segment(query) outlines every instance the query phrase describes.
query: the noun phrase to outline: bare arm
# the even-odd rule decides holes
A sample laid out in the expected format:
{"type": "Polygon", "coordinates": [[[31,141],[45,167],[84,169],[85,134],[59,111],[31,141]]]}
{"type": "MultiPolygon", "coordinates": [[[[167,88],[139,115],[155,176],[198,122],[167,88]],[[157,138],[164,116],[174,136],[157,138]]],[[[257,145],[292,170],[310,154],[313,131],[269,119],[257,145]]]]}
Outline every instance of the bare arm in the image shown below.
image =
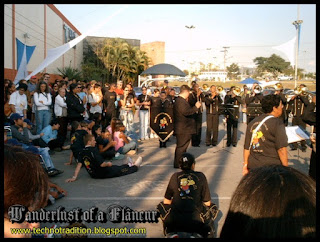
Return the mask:
{"type": "Polygon", "coordinates": [[[163,200],[164,204],[166,204],[170,205],[172,202],[173,201],[165,198],[164,197],[164,202],[163,200]]]}
{"type": "Polygon", "coordinates": [[[280,159],[283,166],[288,166],[288,158],[287,151],[287,147],[283,147],[277,150],[277,151],[280,159]]]}
{"type": "Polygon", "coordinates": [[[82,166],[82,163],[78,163],[76,168],[75,171],[75,172],[73,177],[66,180],[66,182],[74,182],[77,178],[79,173],[82,166]]]}
{"type": "Polygon", "coordinates": [[[250,150],[244,149],[244,154],[243,152],[244,157],[243,170],[242,172],[244,176],[245,175],[248,173],[248,167],[247,169],[249,154],[250,156],[250,150]]]}

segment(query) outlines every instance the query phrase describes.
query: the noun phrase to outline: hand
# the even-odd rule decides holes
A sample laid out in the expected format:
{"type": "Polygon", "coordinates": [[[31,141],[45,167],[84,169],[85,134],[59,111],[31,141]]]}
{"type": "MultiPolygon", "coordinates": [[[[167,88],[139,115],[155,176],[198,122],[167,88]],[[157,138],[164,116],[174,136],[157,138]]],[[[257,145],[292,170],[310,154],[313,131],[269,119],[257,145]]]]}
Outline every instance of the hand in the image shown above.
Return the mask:
{"type": "Polygon", "coordinates": [[[25,122],[23,122],[23,128],[27,128],[27,123],[25,122]]]}
{"type": "Polygon", "coordinates": [[[38,101],[43,104],[43,101],[42,100],[38,101]]]}
{"type": "Polygon", "coordinates": [[[44,134],[45,133],[40,133],[40,137],[42,137],[44,134]]]}
{"type": "Polygon", "coordinates": [[[201,102],[197,101],[195,105],[198,109],[199,108],[201,107],[201,102]]]}
{"type": "Polygon", "coordinates": [[[68,179],[65,181],[69,183],[69,182],[73,182],[77,179],[75,178],[72,178],[68,179]]]}
{"type": "Polygon", "coordinates": [[[117,142],[115,141],[111,141],[111,145],[114,146],[116,146],[117,142]]]}
{"type": "Polygon", "coordinates": [[[66,163],[63,164],[65,165],[71,165],[72,164],[72,160],[66,163]]]}
{"type": "Polygon", "coordinates": [[[247,167],[247,165],[243,165],[243,169],[242,172],[243,176],[249,173],[249,171],[247,167]]]}

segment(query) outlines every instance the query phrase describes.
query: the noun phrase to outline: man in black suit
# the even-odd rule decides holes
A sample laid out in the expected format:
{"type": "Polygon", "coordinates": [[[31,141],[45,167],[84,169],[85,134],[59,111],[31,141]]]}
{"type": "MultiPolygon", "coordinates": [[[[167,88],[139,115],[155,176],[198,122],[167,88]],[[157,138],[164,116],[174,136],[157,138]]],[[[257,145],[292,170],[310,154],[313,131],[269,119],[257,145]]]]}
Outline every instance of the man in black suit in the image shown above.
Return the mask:
{"type": "Polygon", "coordinates": [[[176,137],[176,145],[174,163],[174,168],[179,168],[179,160],[182,159],[182,153],[186,152],[191,140],[192,134],[196,134],[195,126],[195,122],[193,114],[196,113],[201,106],[201,102],[195,102],[195,106],[191,107],[187,100],[189,96],[190,92],[190,88],[186,85],[182,85],[180,88],[180,92],[179,96],[175,99],[174,108],[173,113],[174,111],[174,130],[176,137]]]}

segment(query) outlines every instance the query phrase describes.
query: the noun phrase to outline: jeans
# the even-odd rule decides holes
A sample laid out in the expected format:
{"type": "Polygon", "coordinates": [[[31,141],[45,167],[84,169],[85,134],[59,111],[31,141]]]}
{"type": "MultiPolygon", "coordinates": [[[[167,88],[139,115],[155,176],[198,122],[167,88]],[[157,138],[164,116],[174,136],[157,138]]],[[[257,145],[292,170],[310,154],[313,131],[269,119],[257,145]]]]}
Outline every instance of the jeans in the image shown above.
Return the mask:
{"type": "Polygon", "coordinates": [[[47,148],[38,148],[40,152],[41,157],[42,155],[43,161],[44,161],[46,166],[48,170],[53,169],[55,168],[51,158],[48,152],[49,151],[49,147],[45,147],[47,148]]]}
{"type": "Polygon", "coordinates": [[[139,112],[140,128],[140,138],[142,139],[149,138],[149,131],[150,133],[149,124],[149,111],[147,110],[140,110],[139,112]]]}
{"type": "Polygon", "coordinates": [[[134,141],[130,141],[129,143],[124,145],[123,147],[119,148],[118,152],[121,154],[125,154],[131,150],[135,150],[137,146],[136,142],[134,141]]]}
{"type": "Polygon", "coordinates": [[[51,111],[49,110],[37,110],[36,113],[36,118],[37,134],[40,134],[43,129],[44,128],[50,124],[51,118],[51,111]]]}
{"type": "Polygon", "coordinates": [[[123,124],[128,132],[132,131],[132,127],[134,118],[133,111],[131,110],[125,111],[127,110],[121,110],[120,115],[120,119],[122,120],[123,124]]]}

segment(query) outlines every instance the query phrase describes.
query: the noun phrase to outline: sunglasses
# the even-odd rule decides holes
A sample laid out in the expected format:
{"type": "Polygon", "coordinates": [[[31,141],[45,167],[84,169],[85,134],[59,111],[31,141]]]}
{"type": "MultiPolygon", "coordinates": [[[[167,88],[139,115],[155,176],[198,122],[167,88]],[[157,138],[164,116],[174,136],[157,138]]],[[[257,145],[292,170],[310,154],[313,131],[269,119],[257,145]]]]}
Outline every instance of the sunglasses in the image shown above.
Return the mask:
{"type": "Polygon", "coordinates": [[[128,90],[123,90],[126,91],[130,91],[128,90]]]}
{"type": "Polygon", "coordinates": [[[80,88],[79,89],[83,87],[79,86],[76,88],[80,88]]]}

